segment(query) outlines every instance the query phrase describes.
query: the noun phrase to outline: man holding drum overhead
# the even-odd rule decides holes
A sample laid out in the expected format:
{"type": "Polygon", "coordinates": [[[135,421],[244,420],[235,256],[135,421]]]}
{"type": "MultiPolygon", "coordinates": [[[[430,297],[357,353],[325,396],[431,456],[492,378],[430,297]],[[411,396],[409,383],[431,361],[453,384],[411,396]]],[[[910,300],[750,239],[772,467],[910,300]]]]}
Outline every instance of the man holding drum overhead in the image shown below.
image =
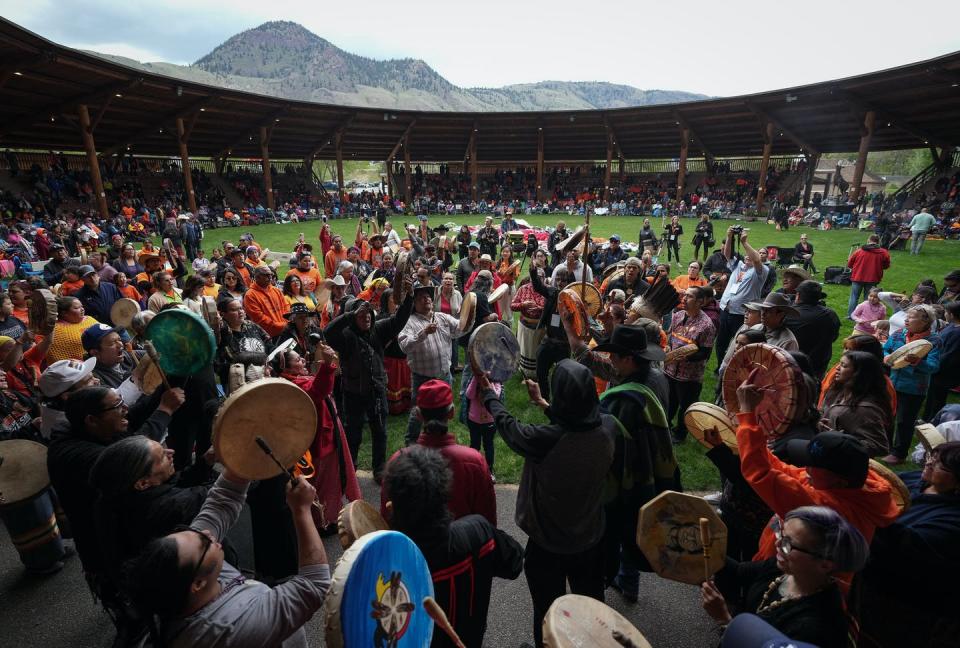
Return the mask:
{"type": "Polygon", "coordinates": [[[311,513],[316,490],[301,476],[285,496],[296,526],[299,561],[298,573],[273,589],[255,580],[247,581],[235,567],[224,561],[222,541],[240,515],[249,483],[227,469],[211,489],[201,510],[189,527],[151,542],[130,565],[128,586],[139,609],[160,619],[159,630],[164,645],[169,647],[206,645],[229,646],[308,646],[303,626],[322,605],[330,584],[330,570],[326,553],[311,513]]]}

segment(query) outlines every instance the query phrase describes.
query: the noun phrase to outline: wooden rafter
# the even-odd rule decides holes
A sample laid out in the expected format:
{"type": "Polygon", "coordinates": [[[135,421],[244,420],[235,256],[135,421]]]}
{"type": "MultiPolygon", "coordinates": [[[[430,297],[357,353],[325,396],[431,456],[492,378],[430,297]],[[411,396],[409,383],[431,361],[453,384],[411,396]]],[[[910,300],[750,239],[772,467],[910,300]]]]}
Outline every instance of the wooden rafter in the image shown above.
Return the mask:
{"type": "Polygon", "coordinates": [[[352,114],[338,126],[331,130],[312,147],[309,157],[314,158],[322,152],[325,148],[333,143],[336,139],[338,134],[346,131],[352,124],[356,114],[352,114]]]}
{"type": "Polygon", "coordinates": [[[686,130],[691,138],[695,140],[699,148],[704,154],[705,158],[712,160],[714,157],[710,150],[704,141],[690,125],[678,109],[671,112],[681,131],[686,130]]]}
{"type": "Polygon", "coordinates": [[[196,113],[217,99],[217,95],[209,95],[196,100],[163,116],[149,125],[134,131],[123,134],[117,139],[117,143],[101,152],[101,157],[108,157],[122,150],[128,146],[134,145],[141,139],[152,134],[163,127],[176,138],[175,129],[169,129],[169,123],[174,122],[179,118],[184,118],[196,113]]]}
{"type": "Polygon", "coordinates": [[[390,153],[385,159],[392,160],[395,156],[400,148],[406,141],[412,130],[416,124],[417,121],[415,117],[406,128],[402,135],[392,149],[390,153]]]}
{"type": "Polygon", "coordinates": [[[801,148],[812,154],[816,154],[820,152],[820,147],[814,145],[807,140],[795,134],[793,130],[785,126],[782,121],[769,111],[765,111],[752,102],[749,101],[744,103],[752,113],[758,118],[761,123],[761,127],[764,128],[766,123],[772,123],[777,129],[801,148]]]}
{"type": "MultiPolygon", "coordinates": [[[[908,119],[886,107],[863,98],[845,89],[834,89],[833,93],[844,99],[855,113],[865,114],[871,110],[875,112],[879,121],[888,123],[921,140],[927,145],[953,146],[947,139],[930,132],[923,128],[915,125],[908,119]]],[[[862,136],[866,134],[861,114],[860,124],[862,136]]]]}

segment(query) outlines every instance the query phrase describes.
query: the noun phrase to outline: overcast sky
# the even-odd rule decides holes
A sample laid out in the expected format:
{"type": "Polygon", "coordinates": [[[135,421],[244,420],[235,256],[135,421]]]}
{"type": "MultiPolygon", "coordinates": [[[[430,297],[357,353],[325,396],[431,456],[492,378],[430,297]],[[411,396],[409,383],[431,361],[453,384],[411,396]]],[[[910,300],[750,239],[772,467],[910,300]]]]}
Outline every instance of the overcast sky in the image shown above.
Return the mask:
{"type": "Polygon", "coordinates": [[[775,0],[572,1],[568,0],[368,0],[364,2],[296,2],[292,0],[177,0],[142,2],[135,0],[0,0],[0,15],[54,41],[69,46],[127,56],[142,61],[193,62],[231,36],[269,20],[295,20],[346,51],[375,58],[419,57],[456,85],[490,87],[545,80],[583,81],[594,80],[628,84],[644,89],[683,90],[721,96],[764,91],[884,69],[960,50],[960,1],[904,0],[779,2],[775,0]]]}

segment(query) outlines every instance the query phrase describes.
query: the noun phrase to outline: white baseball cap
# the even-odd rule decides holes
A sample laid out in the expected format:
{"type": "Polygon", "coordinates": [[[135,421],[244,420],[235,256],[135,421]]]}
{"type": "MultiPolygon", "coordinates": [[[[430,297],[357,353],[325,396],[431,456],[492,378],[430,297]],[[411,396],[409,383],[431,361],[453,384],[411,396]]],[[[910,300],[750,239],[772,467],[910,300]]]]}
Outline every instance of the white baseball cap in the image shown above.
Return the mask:
{"type": "Polygon", "coordinates": [[[42,374],[39,381],[39,386],[43,394],[48,398],[54,398],[64,393],[90,374],[96,366],[97,360],[94,356],[82,362],[74,359],[70,359],[58,361],[49,366],[42,374]]]}

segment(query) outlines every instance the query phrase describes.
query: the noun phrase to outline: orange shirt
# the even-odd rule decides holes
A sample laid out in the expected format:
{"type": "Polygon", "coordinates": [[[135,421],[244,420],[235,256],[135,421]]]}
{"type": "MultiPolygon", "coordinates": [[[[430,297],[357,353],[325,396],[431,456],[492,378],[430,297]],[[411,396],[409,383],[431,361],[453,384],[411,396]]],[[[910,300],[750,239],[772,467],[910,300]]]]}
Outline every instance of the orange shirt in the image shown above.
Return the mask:
{"type": "Polygon", "coordinates": [[[15,307],[13,313],[13,315],[19,319],[25,324],[29,324],[29,313],[27,308],[19,309],[15,307]]]}
{"type": "Polygon", "coordinates": [[[229,267],[231,267],[242,276],[246,286],[251,286],[251,276],[250,272],[244,264],[238,267],[235,264],[229,267]]]}
{"type": "Polygon", "coordinates": [[[259,325],[272,337],[278,336],[286,326],[288,322],[284,316],[290,308],[282,292],[276,287],[271,285],[263,288],[253,283],[244,295],[244,308],[250,320],[259,325]]]}
{"type": "Polygon", "coordinates": [[[333,247],[324,255],[324,273],[326,278],[332,278],[336,275],[336,271],[339,263],[347,259],[347,248],[342,248],[338,253],[333,247]]]}
{"type": "Polygon", "coordinates": [[[677,291],[682,292],[691,287],[697,287],[706,286],[708,282],[702,275],[695,280],[690,279],[688,274],[683,275],[679,276],[672,280],[672,284],[677,291]]]}
{"type": "Polygon", "coordinates": [[[221,286],[215,282],[212,286],[204,286],[201,295],[215,299],[218,297],[221,286]]]}
{"type": "Polygon", "coordinates": [[[69,296],[74,294],[82,288],[84,284],[82,280],[75,281],[65,281],[61,283],[60,292],[62,296],[69,296]]]}
{"type": "Polygon", "coordinates": [[[291,269],[287,274],[297,276],[301,281],[303,293],[315,293],[323,280],[319,271],[316,267],[312,267],[305,271],[298,268],[291,269]]]}
{"type": "Polygon", "coordinates": [[[135,286],[128,284],[123,287],[122,288],[118,287],[119,291],[123,297],[129,298],[139,302],[141,300],[142,296],[135,286]]]}

